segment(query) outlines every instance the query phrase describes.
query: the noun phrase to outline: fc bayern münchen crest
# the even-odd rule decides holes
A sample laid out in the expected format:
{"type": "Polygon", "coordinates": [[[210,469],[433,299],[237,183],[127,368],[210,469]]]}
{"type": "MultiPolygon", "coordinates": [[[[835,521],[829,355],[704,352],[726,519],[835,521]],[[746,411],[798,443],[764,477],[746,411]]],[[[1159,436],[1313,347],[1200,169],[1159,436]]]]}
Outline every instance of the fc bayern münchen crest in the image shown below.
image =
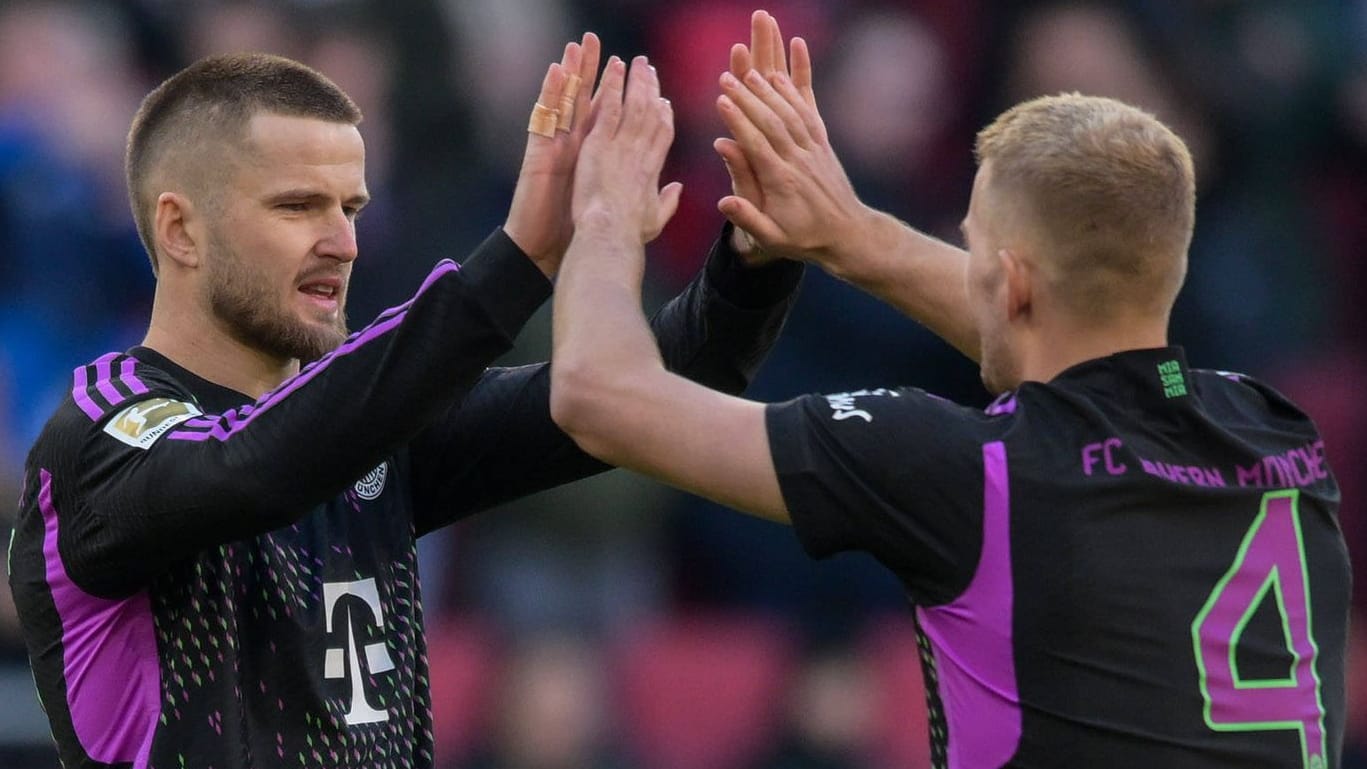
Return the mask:
{"type": "Polygon", "coordinates": [[[383,492],[388,470],[388,462],[383,462],[357,481],[354,487],[354,491],[360,498],[368,500],[376,499],[383,492]]]}

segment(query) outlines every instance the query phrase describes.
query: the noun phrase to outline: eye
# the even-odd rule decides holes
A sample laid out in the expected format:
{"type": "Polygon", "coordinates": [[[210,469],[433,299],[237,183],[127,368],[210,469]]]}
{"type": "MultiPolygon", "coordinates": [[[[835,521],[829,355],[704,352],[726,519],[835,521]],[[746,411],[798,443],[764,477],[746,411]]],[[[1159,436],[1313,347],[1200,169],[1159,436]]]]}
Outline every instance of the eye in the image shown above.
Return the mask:
{"type": "Polygon", "coordinates": [[[303,212],[308,210],[309,206],[308,202],[284,202],[276,205],[277,209],[295,212],[303,212]]]}
{"type": "Polygon", "coordinates": [[[354,222],[360,219],[362,211],[360,207],[349,206],[347,207],[343,207],[344,214],[350,221],[354,222]]]}

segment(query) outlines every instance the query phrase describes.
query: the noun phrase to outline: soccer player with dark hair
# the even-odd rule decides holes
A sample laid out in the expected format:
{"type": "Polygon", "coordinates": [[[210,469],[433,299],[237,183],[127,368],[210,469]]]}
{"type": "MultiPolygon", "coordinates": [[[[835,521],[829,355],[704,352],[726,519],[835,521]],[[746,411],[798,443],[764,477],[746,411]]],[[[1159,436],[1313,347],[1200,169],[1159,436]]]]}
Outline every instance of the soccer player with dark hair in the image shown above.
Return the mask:
{"type": "Polygon", "coordinates": [[[767,405],[716,392],[668,373],[641,314],[642,235],[658,227],[667,208],[651,194],[662,152],[642,153],[640,145],[663,141],[634,107],[658,88],[647,70],[633,71],[621,118],[606,109],[584,143],[574,194],[576,230],[557,286],[552,415],[588,452],[738,509],[791,525],[814,558],[852,549],[870,553],[898,576],[915,608],[930,707],[933,765],[955,769],[1038,767],[1326,769],[1340,764],[1345,712],[1344,674],[1350,571],[1337,513],[1339,494],[1315,427],[1302,411],[1271,388],[1245,375],[1191,368],[1167,338],[1169,313],[1182,281],[1195,218],[1192,162],[1183,142],[1153,116],[1113,100],[1072,94],[1035,99],[1006,111],[977,136],[978,171],[964,224],[968,251],[937,242],[860,203],[832,151],[815,102],[806,43],[794,39],[790,75],[773,18],[756,13],[751,48],[735,48],[718,106],[735,139],[719,142],[738,193],[719,202],[724,214],[762,251],[817,263],[909,311],[980,363],[984,382],[1001,396],[983,413],[910,388],[888,386],[767,405]]]}
{"type": "MultiPolygon", "coordinates": [[[[545,76],[508,219],[462,264],[439,262],[414,297],[348,337],[343,311],[356,248],[355,219],[367,200],[359,110],[332,82],[298,63],[267,55],[231,55],[202,60],[169,79],[146,98],[129,134],[128,179],[133,211],[159,280],[144,344],[76,368],[69,393],[31,450],[10,557],[12,584],[38,689],[65,767],[431,767],[433,741],[415,537],[495,504],[607,469],[576,446],[550,419],[548,365],[487,369],[546,297],[571,234],[570,191],[600,56],[597,38],[586,34],[545,76]]],[[[733,392],[743,387],[782,324],[801,266],[743,264],[722,240],[700,276],[658,314],[653,324],[670,364],[685,375],[733,392]]]]}

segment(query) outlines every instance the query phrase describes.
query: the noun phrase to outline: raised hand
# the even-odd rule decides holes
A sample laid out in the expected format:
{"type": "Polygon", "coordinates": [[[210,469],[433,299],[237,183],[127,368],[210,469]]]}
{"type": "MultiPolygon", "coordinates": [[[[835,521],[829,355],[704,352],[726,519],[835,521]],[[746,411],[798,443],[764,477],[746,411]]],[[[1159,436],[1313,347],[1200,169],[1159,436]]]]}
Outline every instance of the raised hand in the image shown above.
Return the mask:
{"type": "Polygon", "coordinates": [[[832,148],[815,100],[810,53],[802,38],[792,38],[787,66],[777,21],[762,11],[753,14],[751,46],[738,45],[732,48],[730,70],[722,75],[718,110],[734,138],[717,140],[714,145],[731,172],[734,193],[719,200],[718,208],[737,227],[732,243],[738,251],[761,254],[751,263],[781,256],[811,262],[897,307],[976,360],[982,347],[965,292],[966,252],[916,231],[893,217],[869,208],[860,201],[832,148]]]}
{"type": "Polygon", "coordinates": [[[528,141],[504,231],[550,277],[557,271],[574,231],[570,205],[575,168],[581,145],[589,129],[590,102],[596,82],[601,48],[599,40],[593,33],[586,33],[580,42],[567,43],[560,62],[551,64],[544,78],[528,130],[528,141]]]}
{"type": "Polygon", "coordinates": [[[676,182],[659,188],[659,176],[674,134],[673,112],[668,100],[661,98],[657,73],[644,56],[638,56],[632,62],[629,79],[625,64],[614,56],[609,62],[593,104],[592,127],[584,141],[575,176],[572,208],[576,227],[590,219],[611,226],[615,231],[632,233],[643,244],[655,238],[677,209],[682,185],[676,182]]]}
{"type": "Polygon", "coordinates": [[[816,104],[812,81],[812,65],[805,41],[796,37],[791,41],[793,67],[789,69],[785,56],[783,40],[777,20],[765,11],[757,10],[752,15],[750,48],[738,43],[733,46],[730,53],[730,73],[740,80],[749,70],[754,69],[766,78],[781,72],[789,75],[806,101],[814,108],[816,104]]]}
{"type": "MultiPolygon", "coordinates": [[[[753,67],[766,77],[777,71],[788,71],[783,56],[782,37],[776,20],[764,10],[757,10],[751,16],[751,42],[749,47],[740,43],[735,44],[730,51],[730,71],[736,78],[743,78],[753,67]]],[[[763,190],[759,184],[743,153],[731,138],[719,138],[713,145],[722,157],[730,178],[733,195],[747,200],[762,210],[764,206],[763,190]]],[[[737,226],[732,233],[732,247],[750,264],[764,263],[774,258],[773,254],[764,251],[749,233],[737,226]]]]}
{"type": "Polygon", "coordinates": [[[830,144],[815,102],[810,53],[802,37],[791,40],[791,73],[788,66],[777,21],[763,10],[753,14],[751,48],[738,44],[732,48],[730,70],[721,77],[723,93],[717,101],[718,111],[735,138],[722,138],[713,143],[732,176],[733,194],[718,201],[720,211],[769,256],[788,256],[833,267],[834,248],[856,233],[866,214],[830,144]]]}
{"type": "MultiPolygon", "coordinates": [[[[750,47],[737,42],[730,51],[730,73],[737,78],[743,78],[752,68],[767,78],[778,72],[789,73],[784,54],[783,38],[776,19],[765,11],[757,10],[752,14],[750,47]]],[[[720,138],[713,144],[722,157],[731,180],[733,195],[749,201],[762,211],[764,207],[764,192],[740,147],[731,138],[720,138]]],[[[732,234],[732,247],[749,263],[753,265],[769,261],[777,255],[762,249],[752,236],[738,226],[732,234]]],[[[811,81],[810,59],[805,57],[800,61],[806,64],[792,73],[800,87],[805,87],[805,93],[815,105],[811,81]]],[[[793,63],[798,64],[799,60],[795,54],[793,63]]]]}

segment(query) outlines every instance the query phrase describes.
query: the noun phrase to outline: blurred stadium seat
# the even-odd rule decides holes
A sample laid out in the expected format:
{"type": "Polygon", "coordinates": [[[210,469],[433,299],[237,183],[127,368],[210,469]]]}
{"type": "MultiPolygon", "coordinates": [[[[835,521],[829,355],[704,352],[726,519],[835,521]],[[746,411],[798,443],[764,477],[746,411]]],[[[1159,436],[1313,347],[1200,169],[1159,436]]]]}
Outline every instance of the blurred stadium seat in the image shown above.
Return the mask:
{"type": "Polygon", "coordinates": [[[909,769],[929,769],[930,757],[927,709],[915,625],[910,615],[888,615],[872,622],[861,640],[860,651],[870,668],[877,693],[873,742],[869,751],[876,765],[909,769]]]}
{"type": "Polygon", "coordinates": [[[436,753],[439,765],[448,766],[467,756],[481,744],[489,722],[497,662],[490,633],[478,623],[456,619],[447,619],[428,626],[428,656],[436,753]]]}
{"type": "Polygon", "coordinates": [[[664,620],[629,633],[617,657],[617,697],[624,747],[639,765],[656,769],[738,769],[754,761],[771,741],[778,726],[784,685],[793,662],[792,640],[782,625],[756,615],[712,615],[664,620]]]}

